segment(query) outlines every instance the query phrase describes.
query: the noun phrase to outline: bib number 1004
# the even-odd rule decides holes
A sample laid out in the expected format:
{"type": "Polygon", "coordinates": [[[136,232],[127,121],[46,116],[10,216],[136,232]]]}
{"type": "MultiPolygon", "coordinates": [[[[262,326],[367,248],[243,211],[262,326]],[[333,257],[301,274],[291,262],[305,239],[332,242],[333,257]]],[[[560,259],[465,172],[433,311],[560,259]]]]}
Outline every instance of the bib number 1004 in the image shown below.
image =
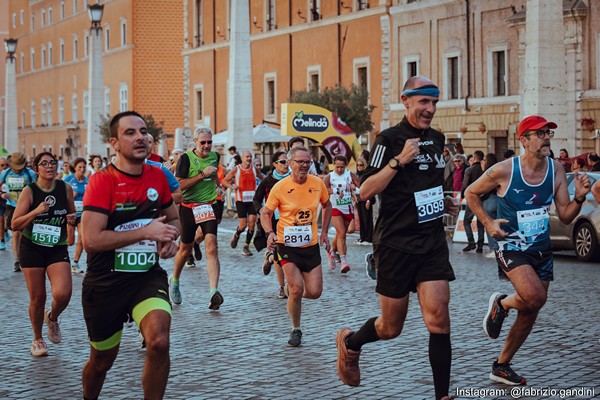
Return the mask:
{"type": "Polygon", "coordinates": [[[153,252],[116,252],[115,262],[115,270],[131,272],[136,271],[148,271],[157,261],[157,253],[153,252]]]}

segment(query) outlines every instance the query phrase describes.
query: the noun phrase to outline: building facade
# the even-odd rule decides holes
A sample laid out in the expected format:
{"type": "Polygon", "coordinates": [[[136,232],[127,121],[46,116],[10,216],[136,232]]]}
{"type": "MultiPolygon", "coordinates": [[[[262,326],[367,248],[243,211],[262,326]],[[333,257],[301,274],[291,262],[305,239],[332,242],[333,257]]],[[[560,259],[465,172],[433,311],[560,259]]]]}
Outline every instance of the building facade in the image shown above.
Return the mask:
{"type": "MultiPolygon", "coordinates": [[[[9,0],[10,36],[18,38],[17,56],[17,91],[19,138],[20,148],[8,151],[22,151],[32,157],[43,150],[69,158],[87,155],[86,143],[87,135],[86,120],[88,116],[90,96],[88,88],[90,23],[86,0],[45,0],[29,1],[9,0]]],[[[104,115],[113,115],[121,111],[130,110],[153,115],[156,121],[164,122],[164,132],[171,133],[183,124],[182,63],[180,54],[182,39],[182,2],[175,0],[108,0],[103,2],[104,12],[101,24],[102,29],[104,98],[104,115]]],[[[103,157],[111,152],[107,145],[103,157]]]]}
{"type": "MultiPolygon", "coordinates": [[[[0,63],[0,137],[2,137],[2,143],[4,137],[5,111],[5,83],[6,63],[4,62],[5,58],[4,57],[0,63]]],[[[8,0],[0,0],[0,44],[4,50],[4,40],[9,37],[9,15],[8,0]]]]}

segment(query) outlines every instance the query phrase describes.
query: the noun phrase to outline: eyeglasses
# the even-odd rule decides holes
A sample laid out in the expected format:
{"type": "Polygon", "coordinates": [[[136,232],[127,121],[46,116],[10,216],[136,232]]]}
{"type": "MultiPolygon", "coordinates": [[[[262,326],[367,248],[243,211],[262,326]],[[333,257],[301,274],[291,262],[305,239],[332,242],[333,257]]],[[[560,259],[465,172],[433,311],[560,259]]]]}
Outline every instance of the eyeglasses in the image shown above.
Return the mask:
{"type": "Polygon", "coordinates": [[[201,145],[205,145],[208,144],[212,145],[213,141],[211,140],[207,140],[205,141],[199,141],[200,146],[201,145]]]}
{"type": "Polygon", "coordinates": [[[54,161],[43,161],[37,164],[38,166],[42,166],[42,167],[46,168],[50,166],[52,167],[57,166],[58,162],[53,160],[54,161]]]}
{"type": "MultiPolygon", "coordinates": [[[[543,139],[547,134],[549,139],[550,138],[554,137],[555,132],[551,130],[539,130],[535,131],[535,133],[538,138],[543,139]]],[[[524,136],[531,136],[533,133],[534,132],[523,135],[524,136]]]]}
{"type": "Polygon", "coordinates": [[[364,167],[365,165],[361,163],[357,163],[356,166],[360,166],[364,167]]]}
{"type": "Polygon", "coordinates": [[[310,165],[311,163],[311,161],[309,160],[292,160],[294,161],[300,165],[310,165]]]}
{"type": "Polygon", "coordinates": [[[288,161],[286,160],[288,159],[283,159],[275,161],[274,160],[274,164],[280,163],[278,164],[286,165],[288,161]]]}

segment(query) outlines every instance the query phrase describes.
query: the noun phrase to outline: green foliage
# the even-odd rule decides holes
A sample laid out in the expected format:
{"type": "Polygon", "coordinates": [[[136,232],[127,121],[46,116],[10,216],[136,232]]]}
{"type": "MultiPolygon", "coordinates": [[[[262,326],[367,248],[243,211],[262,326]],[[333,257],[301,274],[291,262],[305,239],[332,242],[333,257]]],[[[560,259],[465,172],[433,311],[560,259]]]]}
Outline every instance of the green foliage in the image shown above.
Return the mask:
{"type": "Polygon", "coordinates": [[[305,91],[294,91],[288,101],[294,103],[301,103],[310,104],[322,107],[336,113],[353,131],[357,136],[363,133],[371,131],[374,126],[371,116],[375,106],[368,103],[369,94],[366,88],[361,86],[352,85],[349,89],[338,84],[333,88],[326,87],[321,93],[315,90],[305,91]]]}
{"type": "MultiPolygon", "coordinates": [[[[148,129],[148,133],[152,135],[154,139],[155,143],[157,143],[163,138],[164,134],[163,127],[164,121],[157,122],[151,114],[146,114],[148,115],[143,115],[146,125],[148,129]]],[[[110,136],[110,130],[109,125],[112,117],[108,115],[100,115],[100,123],[98,127],[104,143],[108,143],[110,136]]]]}

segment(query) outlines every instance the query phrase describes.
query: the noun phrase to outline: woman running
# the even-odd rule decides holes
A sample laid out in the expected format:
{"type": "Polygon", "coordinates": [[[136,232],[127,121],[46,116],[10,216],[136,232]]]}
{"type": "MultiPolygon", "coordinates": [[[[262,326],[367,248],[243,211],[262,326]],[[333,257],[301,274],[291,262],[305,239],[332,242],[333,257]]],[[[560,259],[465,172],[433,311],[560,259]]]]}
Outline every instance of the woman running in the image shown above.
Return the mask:
{"type": "MultiPolygon", "coordinates": [[[[354,217],[354,198],[360,185],[358,177],[353,173],[346,169],[347,163],[346,157],[339,155],[334,158],[334,171],[325,176],[324,182],[330,193],[330,200],[332,204],[332,222],[335,228],[336,234],[331,246],[336,248],[339,254],[340,260],[340,273],[347,273],[350,269],[346,257],[347,250],[346,241],[346,235],[350,224],[354,217]],[[333,246],[335,242],[336,246],[333,246]]],[[[333,250],[328,253],[329,265],[332,270],[336,268],[335,256],[333,250]]]]}
{"type": "Polygon", "coordinates": [[[58,319],[69,303],[72,291],[72,282],[69,262],[68,245],[73,245],[76,217],[72,188],[56,178],[58,162],[50,152],[43,152],[35,157],[33,167],[38,176],[37,181],[27,186],[22,192],[14,212],[12,223],[12,229],[22,231],[22,238],[20,244],[20,261],[30,296],[29,313],[34,335],[34,339],[30,351],[33,356],[48,356],[48,351],[42,336],[42,325],[44,321],[47,326],[47,336],[50,341],[56,344],[61,342],[62,337],[58,319]],[[45,310],[46,295],[46,273],[50,282],[52,294],[52,307],[45,310]]]}
{"type": "Polygon", "coordinates": [[[83,243],[80,228],[81,217],[83,209],[83,198],[88,181],[88,177],[85,176],[86,168],[87,163],[84,158],[77,158],[73,163],[75,173],[66,177],[64,181],[71,186],[73,192],[75,208],[77,215],[76,223],[78,234],[78,238],[76,246],[75,255],[71,268],[72,272],[76,274],[82,273],[85,271],[78,265],[83,251],[83,243]]]}

